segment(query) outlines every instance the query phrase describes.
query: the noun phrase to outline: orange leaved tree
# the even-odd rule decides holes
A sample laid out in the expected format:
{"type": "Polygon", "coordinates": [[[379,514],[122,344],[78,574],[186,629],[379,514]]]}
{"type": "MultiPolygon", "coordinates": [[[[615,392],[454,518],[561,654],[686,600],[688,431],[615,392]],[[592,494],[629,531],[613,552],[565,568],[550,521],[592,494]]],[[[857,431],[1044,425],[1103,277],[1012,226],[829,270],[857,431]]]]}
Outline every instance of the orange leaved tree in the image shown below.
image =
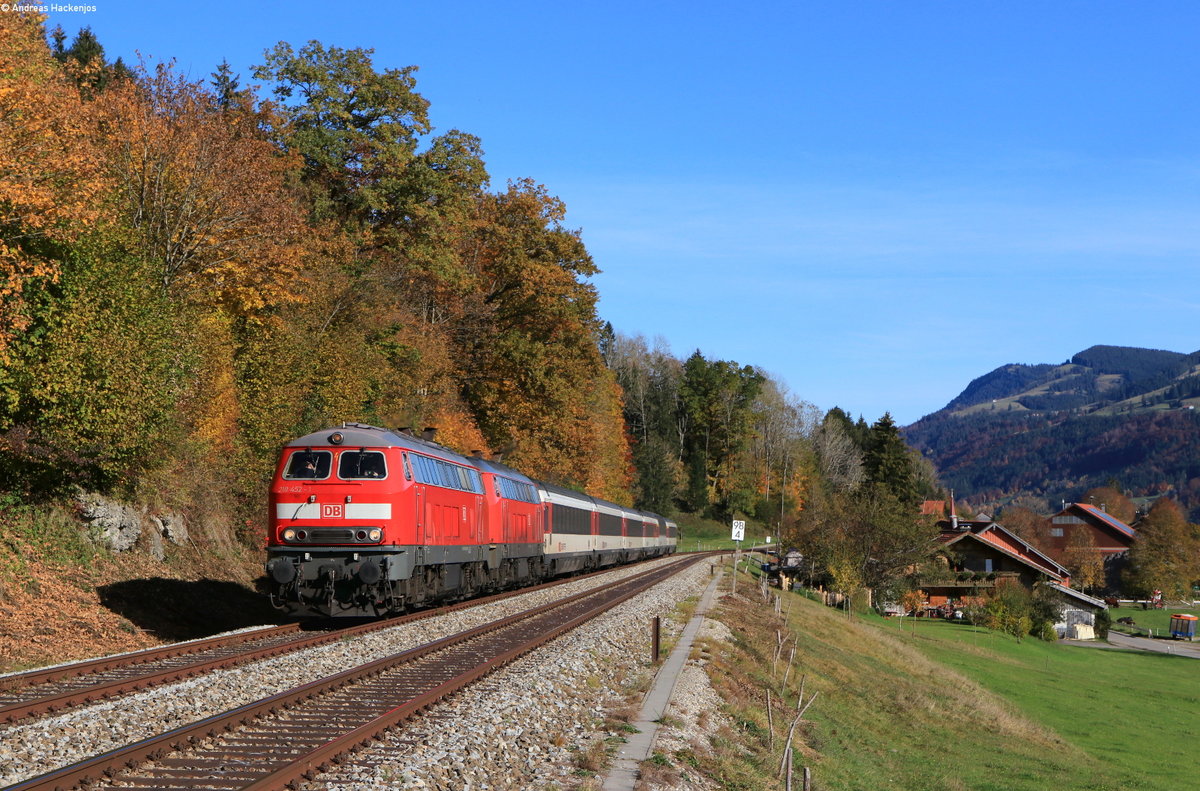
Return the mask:
{"type": "Polygon", "coordinates": [[[0,364],[5,362],[13,335],[28,326],[30,320],[25,289],[35,279],[56,279],[58,272],[59,245],[73,241],[98,218],[97,200],[106,188],[76,86],[68,80],[52,57],[43,37],[41,17],[15,12],[0,14],[0,133],[6,143],[0,147],[0,364]]]}

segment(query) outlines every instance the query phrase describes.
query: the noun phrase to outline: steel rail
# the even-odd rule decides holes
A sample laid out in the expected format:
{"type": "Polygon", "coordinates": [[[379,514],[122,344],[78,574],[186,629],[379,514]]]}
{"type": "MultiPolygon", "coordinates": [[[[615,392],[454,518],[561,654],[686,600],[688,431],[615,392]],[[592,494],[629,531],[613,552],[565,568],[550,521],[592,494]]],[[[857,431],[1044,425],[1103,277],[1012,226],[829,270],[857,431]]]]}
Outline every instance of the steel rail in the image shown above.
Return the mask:
{"type": "MultiPolygon", "coordinates": [[[[268,715],[281,713],[301,703],[380,675],[384,672],[474,639],[491,632],[594,597],[602,592],[624,587],[634,588],[622,600],[629,598],[678,570],[682,565],[697,561],[698,556],[689,556],[618,582],[598,593],[593,589],[450,636],[301,686],[164,733],[87,759],[8,787],[5,791],[44,791],[69,789],[107,777],[143,762],[159,759],[174,750],[182,750],[268,715]],[[637,580],[646,583],[642,589],[634,587],[637,580]]],[[[435,701],[534,647],[530,645],[515,653],[509,652],[486,661],[465,674],[471,679],[453,687],[449,682],[420,696],[420,703],[389,706],[389,713],[405,711],[404,718],[435,701]]],[[[322,747],[318,762],[329,761],[322,747]]],[[[322,736],[322,744],[333,740],[322,736]]],[[[568,627],[556,630],[555,637],[568,627]]]]}
{"type": "Polygon", "coordinates": [[[617,596],[605,596],[605,591],[598,594],[603,600],[578,615],[513,647],[427,692],[395,707],[382,716],[341,737],[332,740],[265,777],[241,788],[241,791],[275,791],[286,788],[323,770],[346,754],[369,744],[389,729],[485,676],[638,595],[690,563],[685,559],[646,573],[644,582],[617,596]]]}
{"type": "Polygon", "coordinates": [[[36,716],[180,681],[207,673],[327,644],[347,638],[413,622],[610,572],[617,569],[608,568],[582,575],[560,579],[381,620],[275,643],[276,638],[301,633],[302,626],[296,623],[200,640],[7,676],[0,678],[0,722],[11,724],[36,716]],[[268,644],[233,654],[224,654],[180,665],[169,664],[171,660],[186,656],[221,651],[253,642],[268,644]],[[112,678],[101,677],[107,673],[119,673],[132,667],[159,664],[155,670],[112,678]],[[87,676],[95,677],[95,683],[69,683],[74,679],[82,680],[87,676]],[[49,686],[54,688],[39,694],[35,686],[49,686]]]}
{"type": "Polygon", "coordinates": [[[234,635],[206,638],[128,653],[6,675],[0,678],[0,691],[4,691],[102,672],[112,669],[195,653],[232,643],[240,638],[240,642],[256,639],[268,634],[296,631],[301,627],[294,623],[250,632],[242,632],[234,635]]]}
{"type": "MultiPolygon", "coordinates": [[[[498,620],[301,686],[80,762],[10,786],[6,791],[46,791],[72,788],[164,756],[174,750],[185,750],[207,738],[218,736],[270,714],[280,714],[301,704],[375,677],[387,671],[477,639],[496,630],[525,622],[551,611],[564,609],[585,600],[628,587],[620,601],[628,599],[699,558],[693,555],[623,580],[600,591],[593,589],[498,620]]],[[[590,615],[579,615],[534,643],[511,649],[484,661],[462,674],[462,683],[447,681],[409,701],[391,705],[371,733],[377,733],[491,671],[619,602],[590,609],[590,615]]],[[[283,767],[274,770],[267,777],[311,773],[314,767],[327,763],[338,749],[343,752],[364,740],[369,725],[364,725],[349,734],[335,738],[320,737],[321,746],[298,759],[303,768],[283,767]]]]}

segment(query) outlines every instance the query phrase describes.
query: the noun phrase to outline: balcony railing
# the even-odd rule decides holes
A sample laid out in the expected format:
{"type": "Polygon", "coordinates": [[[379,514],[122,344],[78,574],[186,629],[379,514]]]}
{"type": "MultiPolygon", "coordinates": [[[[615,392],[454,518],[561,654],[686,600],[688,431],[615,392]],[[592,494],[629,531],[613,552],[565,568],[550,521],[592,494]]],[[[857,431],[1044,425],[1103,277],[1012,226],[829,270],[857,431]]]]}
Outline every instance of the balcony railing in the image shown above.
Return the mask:
{"type": "Polygon", "coordinates": [[[1008,571],[996,571],[992,572],[978,571],[951,571],[939,575],[920,578],[918,585],[922,588],[934,587],[939,588],[960,588],[964,589],[981,588],[993,588],[1000,579],[1019,580],[1020,572],[1008,571]]]}

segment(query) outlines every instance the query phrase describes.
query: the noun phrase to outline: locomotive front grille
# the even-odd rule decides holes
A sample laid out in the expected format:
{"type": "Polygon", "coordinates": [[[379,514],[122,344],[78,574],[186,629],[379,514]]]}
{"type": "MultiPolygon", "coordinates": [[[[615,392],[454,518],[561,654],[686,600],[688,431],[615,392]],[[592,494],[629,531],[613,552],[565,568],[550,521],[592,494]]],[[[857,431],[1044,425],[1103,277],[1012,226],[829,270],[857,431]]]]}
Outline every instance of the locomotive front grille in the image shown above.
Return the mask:
{"type": "Polygon", "coordinates": [[[350,543],[354,542],[354,531],[350,529],[334,528],[315,528],[307,531],[308,535],[307,540],[311,542],[319,542],[350,543]]]}
{"type": "Polygon", "coordinates": [[[340,528],[314,527],[290,527],[283,530],[280,538],[284,543],[293,544],[379,544],[383,536],[383,530],[379,527],[362,527],[340,528]]]}

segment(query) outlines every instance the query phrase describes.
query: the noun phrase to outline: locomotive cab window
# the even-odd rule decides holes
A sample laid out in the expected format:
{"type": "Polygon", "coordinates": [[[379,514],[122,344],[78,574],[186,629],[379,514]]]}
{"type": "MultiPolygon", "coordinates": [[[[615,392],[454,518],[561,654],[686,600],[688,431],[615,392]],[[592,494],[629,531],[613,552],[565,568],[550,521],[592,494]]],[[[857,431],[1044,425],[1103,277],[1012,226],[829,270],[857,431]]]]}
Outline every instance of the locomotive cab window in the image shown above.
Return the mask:
{"type": "Polygon", "coordinates": [[[324,479],[329,477],[333,454],[329,451],[317,451],[299,450],[292,453],[283,475],[284,479],[324,479]]]}
{"type": "Polygon", "coordinates": [[[387,473],[385,456],[382,452],[374,451],[348,451],[342,452],[339,458],[338,475],[340,479],[381,479],[386,477],[387,473]]]}

